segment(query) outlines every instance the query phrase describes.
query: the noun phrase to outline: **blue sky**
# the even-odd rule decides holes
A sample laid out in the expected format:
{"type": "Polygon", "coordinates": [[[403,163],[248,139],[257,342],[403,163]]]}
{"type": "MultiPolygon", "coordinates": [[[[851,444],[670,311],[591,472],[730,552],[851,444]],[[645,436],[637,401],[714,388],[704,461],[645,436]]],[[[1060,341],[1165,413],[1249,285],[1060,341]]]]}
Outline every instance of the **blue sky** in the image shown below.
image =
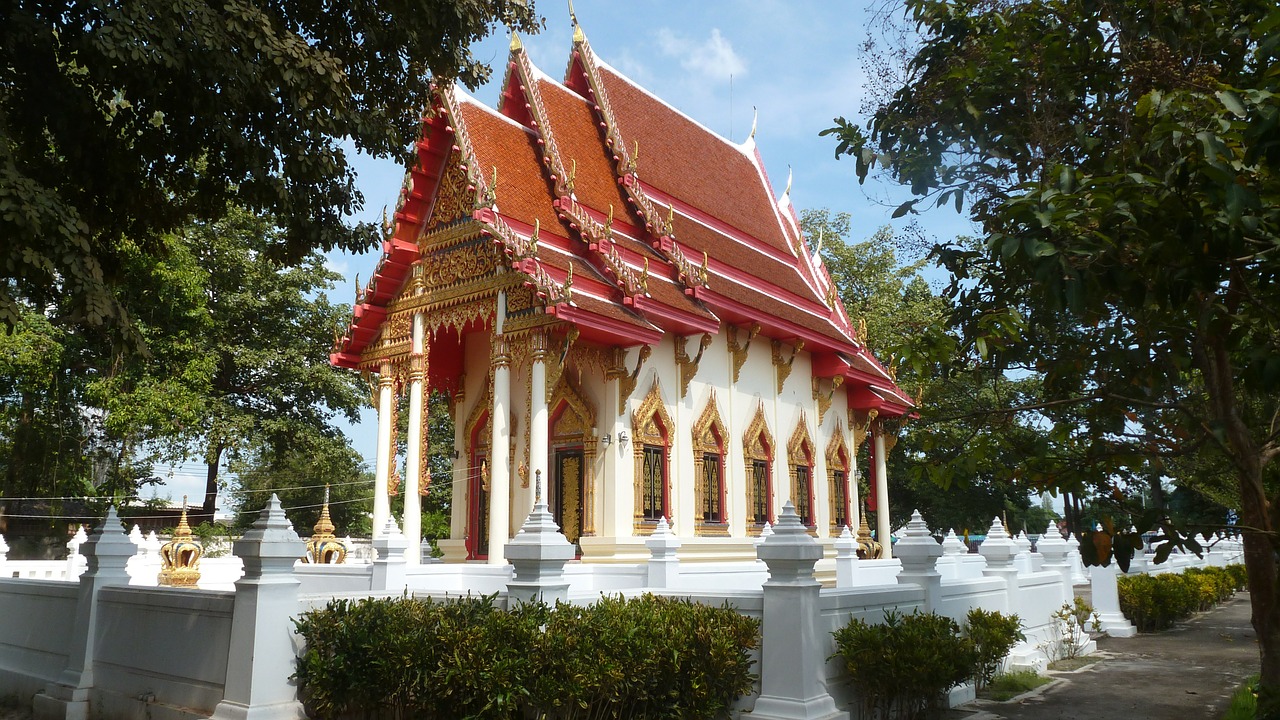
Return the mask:
{"type": "MultiPolygon", "coordinates": [[[[867,78],[857,49],[868,33],[861,2],[774,1],[698,2],[607,2],[603,0],[577,0],[576,13],[597,56],[705,126],[737,142],[744,141],[758,112],[756,141],[777,194],[781,194],[792,170],[792,200],[798,208],[826,208],[854,216],[853,241],[862,240],[884,224],[904,225],[904,220],[890,221],[892,210],[907,196],[899,189],[880,184],[858,185],[853,159],[836,160],[833,139],[817,135],[837,116],[858,117],[867,78]]],[[[547,20],[542,33],[522,38],[533,62],[551,77],[562,78],[570,51],[572,30],[566,4],[544,0],[535,7],[547,20]]],[[[361,157],[355,162],[366,206],[359,219],[377,220],[384,206],[394,206],[404,170],[393,163],[361,157]]],[[[476,57],[494,66],[493,80],[473,93],[482,102],[494,106],[500,91],[510,36],[502,31],[473,48],[476,57]]],[[[362,255],[330,254],[330,265],[347,279],[333,294],[336,300],[350,301],[356,273],[367,279],[377,259],[373,252],[362,255]]],[[[924,230],[939,240],[974,232],[969,224],[951,210],[938,209],[918,219],[924,230]]],[[[176,471],[167,491],[174,498],[203,493],[203,467],[192,463],[176,471]]],[[[344,428],[372,468],[375,450],[376,417],[370,408],[360,424],[344,428]]]]}

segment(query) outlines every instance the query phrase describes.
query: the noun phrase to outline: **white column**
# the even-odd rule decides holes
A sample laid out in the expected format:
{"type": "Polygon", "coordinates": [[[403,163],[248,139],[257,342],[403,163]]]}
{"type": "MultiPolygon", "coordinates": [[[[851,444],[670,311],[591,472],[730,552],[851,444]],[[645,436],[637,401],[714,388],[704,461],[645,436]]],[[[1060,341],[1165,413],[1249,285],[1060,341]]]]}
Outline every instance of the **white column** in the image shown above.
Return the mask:
{"type": "Polygon", "coordinates": [[[414,314],[413,319],[409,382],[410,412],[407,437],[406,469],[404,487],[404,504],[403,531],[407,544],[405,557],[408,565],[419,565],[421,561],[421,513],[420,476],[423,462],[422,443],[425,430],[422,424],[424,401],[424,391],[427,369],[427,359],[424,349],[424,317],[420,312],[414,314]]]}
{"type": "Polygon", "coordinates": [[[372,535],[375,540],[379,537],[390,515],[390,504],[388,490],[394,451],[394,429],[392,425],[393,375],[391,363],[382,363],[379,374],[378,427],[373,526],[372,535]]]}
{"type": "MultiPolygon", "coordinates": [[[[493,338],[492,356],[493,368],[493,404],[491,420],[489,513],[488,564],[505,565],[504,547],[509,539],[510,501],[510,449],[509,440],[510,374],[510,358],[506,339],[500,333],[493,338]]],[[[505,304],[504,293],[499,294],[499,313],[505,304]]]]}
{"type": "Polygon", "coordinates": [[[215,709],[210,720],[305,720],[306,715],[297,697],[296,687],[288,681],[289,669],[297,659],[291,618],[297,614],[299,581],[293,574],[294,563],[306,546],[293,530],[275,494],[251,529],[233,544],[233,553],[244,561],[245,576],[236,581],[224,696],[215,709]]]}
{"type": "Polygon", "coordinates": [[[531,387],[530,447],[529,472],[532,479],[540,474],[549,494],[550,475],[548,471],[549,457],[549,409],[547,403],[546,370],[547,336],[543,330],[533,330],[530,337],[531,347],[530,379],[531,387]]]}
{"type": "Polygon", "coordinates": [[[881,543],[883,550],[882,559],[892,559],[892,549],[889,500],[887,484],[886,453],[884,438],[878,422],[873,427],[873,431],[875,463],[875,488],[877,508],[877,540],[881,543]]]}

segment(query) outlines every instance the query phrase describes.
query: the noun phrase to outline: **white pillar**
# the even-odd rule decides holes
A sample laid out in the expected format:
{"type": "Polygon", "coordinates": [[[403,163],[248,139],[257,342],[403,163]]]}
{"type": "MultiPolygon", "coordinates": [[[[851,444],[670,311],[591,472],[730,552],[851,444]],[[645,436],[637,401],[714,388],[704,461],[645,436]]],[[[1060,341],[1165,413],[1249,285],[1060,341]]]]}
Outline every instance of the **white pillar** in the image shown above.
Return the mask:
{"type": "Polygon", "coordinates": [[[882,559],[889,559],[893,558],[890,522],[890,515],[889,498],[887,485],[886,448],[881,428],[878,423],[874,427],[873,433],[875,462],[875,482],[877,525],[877,539],[881,544],[883,550],[882,559]]]}
{"type": "Polygon", "coordinates": [[[374,497],[374,509],[372,535],[375,540],[379,537],[390,515],[390,503],[388,490],[394,451],[394,435],[395,429],[392,424],[393,385],[394,381],[391,363],[382,363],[379,374],[378,428],[374,497]]]}
{"type": "Polygon", "coordinates": [[[1088,569],[1091,580],[1091,600],[1099,620],[1099,629],[1111,637],[1120,638],[1133,637],[1137,633],[1136,628],[1123,614],[1120,608],[1118,596],[1118,577],[1119,571],[1117,563],[1113,562],[1107,566],[1093,566],[1088,569]]]}
{"type": "Polygon", "coordinates": [[[549,409],[547,403],[546,370],[547,336],[543,330],[534,330],[531,334],[531,359],[530,376],[531,390],[530,451],[529,473],[536,478],[540,472],[549,494],[550,475],[548,470],[549,456],[549,409]]]}
{"type": "MultiPolygon", "coordinates": [[[[489,515],[488,564],[505,565],[504,548],[509,539],[510,501],[510,459],[509,432],[510,380],[510,358],[506,339],[499,333],[493,338],[493,405],[491,418],[489,515]]],[[[499,297],[499,312],[506,303],[502,293],[499,297]]]]}
{"type": "Polygon", "coordinates": [[[233,553],[244,561],[245,575],[235,582],[235,594],[224,696],[216,707],[210,720],[305,720],[306,715],[297,697],[297,688],[288,678],[296,659],[292,619],[298,612],[298,581],[293,572],[294,562],[305,550],[305,545],[292,528],[275,494],[250,530],[233,544],[233,553]]]}
{"type": "Polygon", "coordinates": [[[127,562],[135,553],[135,548],[123,531],[115,506],[110,506],[104,519],[81,549],[87,560],[87,569],[80,577],[73,631],[68,648],[67,665],[57,681],[47,684],[44,693],[33,697],[33,712],[36,720],[85,720],[89,715],[89,697],[94,684],[94,668],[95,646],[98,635],[99,606],[98,595],[102,587],[128,585],[127,562]]]}
{"type": "Polygon", "coordinates": [[[427,358],[424,348],[424,316],[420,312],[414,314],[413,319],[409,382],[409,393],[410,401],[405,474],[403,531],[407,544],[406,563],[412,566],[421,564],[421,512],[420,479],[422,465],[427,460],[423,456],[423,440],[426,430],[423,426],[424,395],[427,371],[427,358]]]}
{"type": "Polygon", "coordinates": [[[763,633],[760,670],[760,692],[750,716],[758,720],[848,720],[850,713],[838,709],[825,684],[826,657],[831,649],[829,630],[824,628],[821,608],[820,583],[813,578],[813,568],[823,554],[822,548],[806,531],[789,500],[783,505],[774,533],[757,546],[757,557],[767,565],[770,579],[763,584],[763,633]]]}

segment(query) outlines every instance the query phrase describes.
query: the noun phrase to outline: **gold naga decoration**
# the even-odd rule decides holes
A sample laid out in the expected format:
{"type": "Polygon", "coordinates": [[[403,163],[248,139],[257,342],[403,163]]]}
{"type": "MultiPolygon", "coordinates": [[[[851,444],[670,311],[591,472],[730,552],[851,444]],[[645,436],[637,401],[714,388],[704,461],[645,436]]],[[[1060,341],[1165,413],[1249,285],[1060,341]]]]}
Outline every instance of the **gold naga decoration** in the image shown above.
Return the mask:
{"type": "Polygon", "coordinates": [[[857,553],[859,559],[880,559],[883,555],[883,549],[881,544],[872,538],[869,526],[866,517],[866,510],[860,513],[860,522],[856,538],[858,548],[857,553]]]}
{"type": "Polygon", "coordinates": [[[329,508],[329,485],[325,485],[324,502],[319,519],[312,529],[314,533],[307,543],[307,548],[303,559],[303,563],[324,564],[344,564],[347,551],[346,546],[334,535],[335,527],[331,520],[329,508]]]}
{"type": "Polygon", "coordinates": [[[198,565],[203,552],[202,547],[194,540],[187,516],[187,497],[184,496],[180,521],[170,541],[160,547],[161,568],[158,578],[158,585],[170,587],[195,587],[200,577],[198,565]]]}

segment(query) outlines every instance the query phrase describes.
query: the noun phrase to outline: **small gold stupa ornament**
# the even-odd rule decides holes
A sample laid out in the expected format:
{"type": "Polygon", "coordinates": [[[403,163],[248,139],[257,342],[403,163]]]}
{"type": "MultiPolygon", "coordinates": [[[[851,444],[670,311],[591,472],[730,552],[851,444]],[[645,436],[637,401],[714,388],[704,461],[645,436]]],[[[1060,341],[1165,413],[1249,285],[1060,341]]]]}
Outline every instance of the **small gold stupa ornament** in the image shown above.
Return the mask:
{"type": "Polygon", "coordinates": [[[303,562],[317,564],[344,564],[347,551],[345,544],[334,535],[335,527],[331,521],[329,509],[329,486],[326,484],[324,502],[318,522],[313,527],[313,536],[308,540],[306,552],[303,558],[303,562]]]}
{"type": "Polygon", "coordinates": [[[158,578],[158,585],[173,587],[195,587],[200,577],[199,562],[203,551],[201,546],[194,540],[187,516],[187,499],[185,495],[179,524],[175,530],[172,539],[160,547],[161,568],[158,578]]]}
{"type": "Polygon", "coordinates": [[[878,559],[882,557],[883,550],[881,544],[872,538],[869,526],[866,517],[865,509],[860,515],[860,524],[856,535],[857,551],[857,555],[859,559],[878,559]]]}

